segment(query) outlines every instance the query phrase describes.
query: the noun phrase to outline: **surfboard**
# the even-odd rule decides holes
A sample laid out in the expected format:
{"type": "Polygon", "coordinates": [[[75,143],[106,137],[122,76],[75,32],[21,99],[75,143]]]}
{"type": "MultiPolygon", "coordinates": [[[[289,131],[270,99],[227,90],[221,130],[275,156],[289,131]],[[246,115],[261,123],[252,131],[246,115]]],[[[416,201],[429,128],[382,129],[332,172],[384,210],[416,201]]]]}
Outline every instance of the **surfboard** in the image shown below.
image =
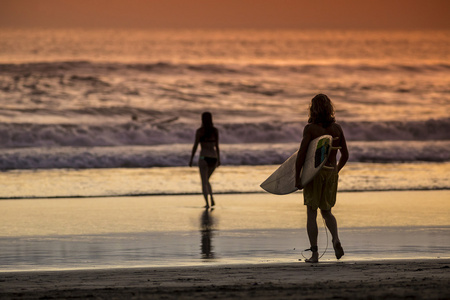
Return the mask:
{"type": "MultiPolygon", "coordinates": [[[[324,166],[329,156],[332,149],[332,141],[333,139],[331,135],[323,135],[311,141],[308,147],[304,164],[300,174],[301,186],[303,187],[311,181],[324,166]]],[[[298,190],[295,186],[295,170],[298,151],[293,154],[273,173],[259,186],[268,192],[279,195],[289,194],[298,190]]]]}

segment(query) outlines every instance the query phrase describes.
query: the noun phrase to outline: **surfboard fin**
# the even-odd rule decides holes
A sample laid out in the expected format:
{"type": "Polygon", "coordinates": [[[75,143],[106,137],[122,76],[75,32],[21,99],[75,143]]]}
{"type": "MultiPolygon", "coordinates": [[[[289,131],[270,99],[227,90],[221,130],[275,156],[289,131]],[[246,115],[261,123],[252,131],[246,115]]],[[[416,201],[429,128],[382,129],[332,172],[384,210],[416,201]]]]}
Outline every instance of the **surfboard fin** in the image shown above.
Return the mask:
{"type": "MultiPolygon", "coordinates": [[[[342,148],[343,147],[338,146],[340,147],[333,147],[332,145],[331,149],[334,150],[338,150],[342,148]]],[[[333,137],[333,141],[335,141],[339,139],[339,137],[333,137]]]]}
{"type": "Polygon", "coordinates": [[[325,165],[321,168],[329,170],[333,170],[336,168],[329,166],[325,166],[325,165]]]}

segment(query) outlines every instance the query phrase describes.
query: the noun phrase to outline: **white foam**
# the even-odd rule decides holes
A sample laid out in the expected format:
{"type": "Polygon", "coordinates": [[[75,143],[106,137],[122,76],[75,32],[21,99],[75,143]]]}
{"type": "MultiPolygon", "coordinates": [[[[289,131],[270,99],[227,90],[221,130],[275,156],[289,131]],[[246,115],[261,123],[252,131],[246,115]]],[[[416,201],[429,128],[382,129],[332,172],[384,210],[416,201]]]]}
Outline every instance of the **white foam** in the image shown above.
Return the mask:
{"type": "MultiPolygon", "coordinates": [[[[167,145],[145,146],[86,147],[57,147],[4,149],[0,154],[0,170],[20,169],[87,168],[129,168],[186,166],[189,160],[192,144],[169,144],[167,145]]],[[[383,142],[349,142],[350,162],[375,162],[382,163],[427,161],[432,162],[443,162],[450,161],[450,141],[433,141],[432,143],[416,141],[387,141],[383,142]]],[[[221,151],[222,165],[267,165],[280,164],[299,148],[297,143],[254,143],[252,144],[221,144],[221,151]]]]}

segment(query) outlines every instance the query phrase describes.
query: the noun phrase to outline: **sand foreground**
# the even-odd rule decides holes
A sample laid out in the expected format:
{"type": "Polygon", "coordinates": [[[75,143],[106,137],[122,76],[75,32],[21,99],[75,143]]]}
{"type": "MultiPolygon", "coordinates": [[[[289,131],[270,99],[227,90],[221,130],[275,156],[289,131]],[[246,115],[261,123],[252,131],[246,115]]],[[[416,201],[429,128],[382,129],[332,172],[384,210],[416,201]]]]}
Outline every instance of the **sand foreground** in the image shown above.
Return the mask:
{"type": "Polygon", "coordinates": [[[450,299],[450,259],[445,259],[415,261],[409,260],[390,260],[363,262],[329,263],[309,264],[301,262],[281,264],[230,265],[214,266],[98,270],[88,270],[0,273],[0,299],[84,299],[89,298],[112,299],[233,299],[237,298],[254,299],[296,299],[300,298],[317,299],[340,298],[351,299],[401,299],[405,298],[418,299],[450,299]]]}

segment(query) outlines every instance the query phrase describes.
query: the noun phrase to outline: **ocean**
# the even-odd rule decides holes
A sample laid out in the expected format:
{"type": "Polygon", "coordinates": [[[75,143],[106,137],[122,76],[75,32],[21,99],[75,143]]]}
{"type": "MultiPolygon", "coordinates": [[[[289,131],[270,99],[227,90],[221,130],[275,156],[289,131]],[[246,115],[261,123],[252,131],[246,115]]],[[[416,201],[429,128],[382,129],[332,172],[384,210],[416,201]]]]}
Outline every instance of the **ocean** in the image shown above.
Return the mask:
{"type": "MultiPolygon", "coordinates": [[[[0,222],[0,271],[55,270],[59,269],[194,265],[209,263],[249,263],[298,261],[302,250],[309,247],[304,227],[305,213],[299,192],[283,197],[265,194],[258,185],[299,147],[311,98],[318,93],[326,93],[334,101],[337,121],[343,126],[351,158],[340,174],[337,213],[347,260],[448,257],[450,165],[450,31],[268,30],[163,30],[1,29],[0,33],[0,210],[3,215],[0,222]],[[203,111],[212,111],[215,126],[219,129],[222,164],[211,178],[217,206],[213,211],[204,211],[198,169],[188,167],[195,131],[200,125],[200,116],[203,111]]],[[[320,252],[330,243],[321,227],[320,252]]],[[[335,261],[329,248],[323,260],[335,261]]]]}
{"type": "Polygon", "coordinates": [[[450,31],[231,30],[75,30],[0,29],[0,169],[2,198],[196,193],[199,189],[183,176],[192,170],[178,168],[187,166],[196,128],[200,127],[200,114],[210,110],[220,134],[223,170],[223,180],[217,184],[219,193],[260,192],[258,182],[298,148],[307,118],[310,99],[317,93],[327,93],[335,104],[337,120],[344,128],[350,151],[347,182],[341,183],[341,190],[449,189],[450,153],[450,31]],[[184,185],[174,183],[143,186],[151,175],[169,177],[175,171],[184,185]],[[16,188],[21,179],[37,183],[48,179],[48,188],[42,189],[40,184],[16,188]],[[90,178],[96,178],[97,189],[89,189],[90,178]],[[121,185],[120,179],[128,176],[132,179],[121,185]],[[249,184],[235,182],[250,179],[249,184]],[[111,186],[105,177],[118,185],[111,186]]]}

